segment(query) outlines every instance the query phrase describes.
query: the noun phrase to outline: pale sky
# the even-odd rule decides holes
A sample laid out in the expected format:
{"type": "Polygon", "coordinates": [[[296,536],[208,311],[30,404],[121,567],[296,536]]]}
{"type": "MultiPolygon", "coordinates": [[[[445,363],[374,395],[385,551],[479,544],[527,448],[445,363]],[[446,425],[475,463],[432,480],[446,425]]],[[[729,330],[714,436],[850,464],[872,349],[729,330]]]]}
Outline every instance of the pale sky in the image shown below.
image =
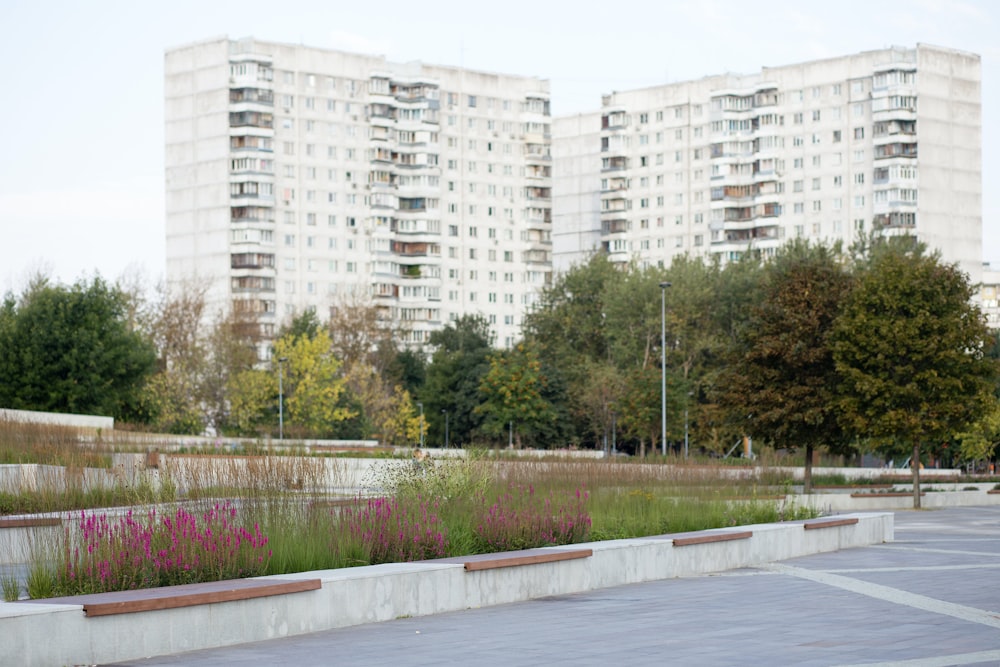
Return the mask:
{"type": "Polygon", "coordinates": [[[163,113],[163,55],[167,48],[219,36],[255,38],[384,55],[393,62],[419,61],[550,79],[553,116],[599,109],[601,94],[725,73],[754,73],[762,68],[898,45],[911,47],[920,42],[971,51],[982,56],[984,260],[1000,263],[1000,188],[989,187],[1000,178],[1000,130],[987,119],[996,118],[1000,91],[1000,4],[993,0],[841,0],[837,2],[723,0],[624,2],[505,0],[496,3],[463,1],[225,0],[150,2],[143,0],[0,0],[0,62],[4,63],[0,112],[0,275],[0,292],[21,290],[28,277],[40,270],[66,283],[96,272],[109,280],[140,271],[152,283],[164,274],[163,113]]]}

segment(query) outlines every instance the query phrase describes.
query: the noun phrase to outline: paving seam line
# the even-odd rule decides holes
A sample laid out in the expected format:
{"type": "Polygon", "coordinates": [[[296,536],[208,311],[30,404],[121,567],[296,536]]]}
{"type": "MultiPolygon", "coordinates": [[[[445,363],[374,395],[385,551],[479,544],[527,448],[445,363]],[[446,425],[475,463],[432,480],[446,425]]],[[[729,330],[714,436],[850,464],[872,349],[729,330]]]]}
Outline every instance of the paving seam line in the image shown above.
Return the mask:
{"type": "Polygon", "coordinates": [[[870,597],[930,612],[949,616],[962,620],[1000,629],[1000,616],[977,608],[956,604],[882,585],[855,579],[823,571],[815,571],[779,563],[762,565],[762,569],[820,583],[870,597]]]}

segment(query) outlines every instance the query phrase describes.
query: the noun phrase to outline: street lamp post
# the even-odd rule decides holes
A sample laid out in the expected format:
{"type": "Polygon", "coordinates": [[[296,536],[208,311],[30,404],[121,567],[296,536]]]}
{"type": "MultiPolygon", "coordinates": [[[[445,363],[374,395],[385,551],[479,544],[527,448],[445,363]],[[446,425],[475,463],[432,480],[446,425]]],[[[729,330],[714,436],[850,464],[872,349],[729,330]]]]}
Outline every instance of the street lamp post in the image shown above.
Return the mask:
{"type": "Polygon", "coordinates": [[[442,412],[445,416],[445,448],[448,449],[450,444],[449,441],[449,415],[448,411],[443,409],[442,412]]]}
{"type": "Polygon", "coordinates": [[[288,361],[287,357],[281,357],[278,359],[279,369],[279,440],[283,440],[283,364],[288,361]]]}
{"type": "Polygon", "coordinates": [[[422,402],[417,402],[420,411],[419,432],[419,445],[422,451],[424,445],[424,421],[423,417],[424,413],[424,407],[422,402]]]}
{"type": "Polygon", "coordinates": [[[665,300],[666,288],[671,286],[671,282],[660,282],[661,293],[661,450],[664,457],[666,454],[666,347],[665,324],[665,300]]]}

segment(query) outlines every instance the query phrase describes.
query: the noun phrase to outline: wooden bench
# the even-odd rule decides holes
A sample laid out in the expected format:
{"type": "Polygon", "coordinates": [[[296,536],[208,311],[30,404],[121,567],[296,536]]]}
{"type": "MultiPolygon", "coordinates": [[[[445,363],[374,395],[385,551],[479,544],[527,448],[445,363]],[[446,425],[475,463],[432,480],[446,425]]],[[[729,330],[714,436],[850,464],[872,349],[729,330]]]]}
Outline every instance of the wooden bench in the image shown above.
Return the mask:
{"type": "Polygon", "coordinates": [[[30,600],[24,603],[37,604],[82,604],[86,616],[92,617],[177,608],[317,590],[322,587],[321,579],[284,580],[274,579],[237,579],[212,582],[65,597],[30,600]]]}
{"type": "Polygon", "coordinates": [[[539,550],[527,550],[523,552],[508,552],[504,554],[488,554],[472,557],[464,562],[464,569],[468,572],[563,561],[591,557],[594,552],[590,549],[577,549],[575,550],[547,551],[539,550]]]}
{"type": "Polygon", "coordinates": [[[0,528],[18,528],[33,527],[60,526],[62,522],[60,518],[56,517],[40,517],[38,518],[0,518],[0,528]]]}
{"type": "Polygon", "coordinates": [[[847,518],[827,520],[823,519],[819,520],[807,521],[802,525],[805,530],[811,530],[827,528],[841,526],[854,525],[858,523],[859,519],[855,517],[853,518],[847,518]]]}
{"type": "Polygon", "coordinates": [[[753,531],[740,531],[736,532],[716,533],[695,535],[688,537],[676,537],[672,538],[673,546],[678,547],[720,542],[748,539],[753,536],[753,531]]]}

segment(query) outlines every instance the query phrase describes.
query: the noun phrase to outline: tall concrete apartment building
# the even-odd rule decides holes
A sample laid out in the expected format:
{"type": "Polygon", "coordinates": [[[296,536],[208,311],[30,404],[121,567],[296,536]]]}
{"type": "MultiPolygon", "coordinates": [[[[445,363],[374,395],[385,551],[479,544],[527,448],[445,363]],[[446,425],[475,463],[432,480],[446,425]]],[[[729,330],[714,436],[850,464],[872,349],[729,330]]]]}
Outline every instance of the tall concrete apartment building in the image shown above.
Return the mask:
{"type": "Polygon", "coordinates": [[[239,308],[251,314],[265,340],[292,315],[314,307],[321,319],[358,291],[369,297],[386,320],[402,326],[406,345],[426,342],[430,333],[463,314],[480,314],[491,323],[497,346],[510,346],[518,338],[523,313],[551,277],[551,176],[549,86],[545,80],[415,63],[396,64],[379,57],[249,39],[221,38],[172,49],[165,56],[167,274],[169,282],[206,281],[212,308],[239,308]]]}
{"type": "Polygon", "coordinates": [[[718,255],[728,262],[753,247],[768,254],[792,237],[849,243],[875,228],[886,234],[914,234],[978,281],[982,268],[980,59],[977,55],[919,44],[914,48],[892,48],[762,70],[750,75],[725,75],[605,95],[599,113],[555,119],[554,263],[558,272],[596,250],[605,250],[614,261],[666,265],[677,254],[718,255]]]}
{"type": "Polygon", "coordinates": [[[753,247],[768,254],[793,237],[849,243],[870,232],[915,235],[978,281],[982,272],[980,59],[974,54],[924,45],[879,50],[736,75],[730,74],[605,95],[592,112],[551,119],[547,80],[478,72],[453,67],[390,63],[381,57],[254,40],[221,38],[173,49],[166,54],[167,280],[206,279],[213,306],[244,309],[258,322],[264,340],[293,314],[314,307],[321,317],[358,291],[369,296],[387,321],[401,327],[405,344],[420,345],[435,330],[463,314],[481,314],[492,324],[497,346],[511,346],[519,337],[524,314],[553,275],[601,250],[622,264],[664,265],[685,252],[731,261],[753,247]]]}

